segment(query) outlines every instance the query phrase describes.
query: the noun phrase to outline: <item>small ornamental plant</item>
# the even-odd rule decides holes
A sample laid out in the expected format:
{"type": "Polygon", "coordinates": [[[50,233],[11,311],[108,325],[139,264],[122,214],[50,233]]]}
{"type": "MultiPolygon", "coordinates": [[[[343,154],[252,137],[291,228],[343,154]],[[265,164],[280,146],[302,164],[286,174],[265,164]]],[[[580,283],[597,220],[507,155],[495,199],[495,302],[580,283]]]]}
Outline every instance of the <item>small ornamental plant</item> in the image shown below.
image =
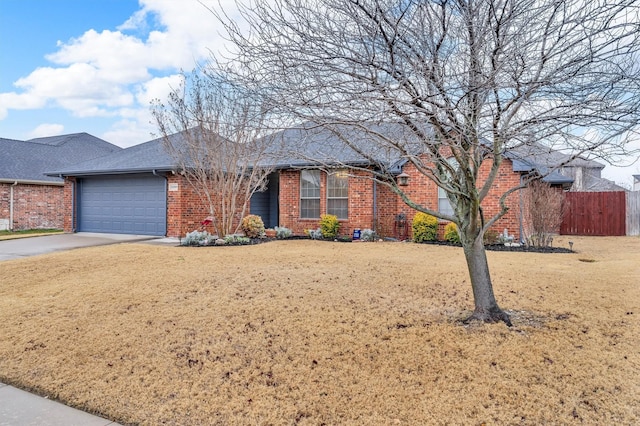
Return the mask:
{"type": "Polygon", "coordinates": [[[262,236],[265,232],[265,227],[263,222],[260,216],[256,215],[249,215],[244,217],[241,224],[241,227],[245,235],[250,238],[257,238],[262,236]]]}
{"type": "Polygon", "coordinates": [[[277,239],[285,239],[291,237],[293,234],[292,230],[286,227],[280,227],[276,226],[275,228],[276,236],[277,239]]]}
{"type": "Polygon", "coordinates": [[[318,229],[313,229],[305,230],[305,234],[309,236],[311,239],[316,240],[321,240],[323,237],[322,231],[319,227],[318,229]]]}
{"type": "Polygon", "coordinates": [[[461,242],[456,223],[450,222],[445,226],[444,233],[444,239],[447,241],[451,243],[460,244],[461,242]]]}
{"type": "Polygon", "coordinates": [[[413,218],[412,227],[414,242],[419,243],[430,241],[435,241],[437,236],[438,221],[435,217],[422,212],[417,212],[413,218]]]}
{"type": "Polygon", "coordinates": [[[330,239],[335,239],[338,235],[338,233],[340,226],[337,216],[328,214],[321,215],[320,223],[319,223],[321,231],[323,238],[330,239]]]}
{"type": "Polygon", "coordinates": [[[368,229],[364,229],[361,233],[361,240],[365,242],[373,242],[377,240],[378,236],[374,230],[368,229]]]}

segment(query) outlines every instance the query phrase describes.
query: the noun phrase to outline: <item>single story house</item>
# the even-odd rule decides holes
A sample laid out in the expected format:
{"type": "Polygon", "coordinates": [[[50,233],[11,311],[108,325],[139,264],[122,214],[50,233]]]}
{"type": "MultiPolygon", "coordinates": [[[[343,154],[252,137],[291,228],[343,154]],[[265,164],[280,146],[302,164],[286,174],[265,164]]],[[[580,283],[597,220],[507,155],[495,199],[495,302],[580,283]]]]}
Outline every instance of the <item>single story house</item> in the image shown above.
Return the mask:
{"type": "MultiPolygon", "coordinates": [[[[367,159],[345,145],[336,135],[321,128],[302,126],[284,130],[268,136],[279,149],[268,162],[272,169],[266,191],[254,194],[250,204],[250,213],[261,215],[267,227],[284,226],[301,235],[305,230],[317,228],[320,216],[326,213],[335,214],[341,220],[341,234],[349,235],[356,229],[374,229],[385,236],[409,237],[411,219],[415,212],[387,187],[368,178],[370,168],[383,167],[394,175],[404,174],[410,176],[405,191],[415,201],[432,209],[451,209],[446,196],[435,184],[417,171],[413,165],[383,149],[373,152],[373,156],[367,159]],[[348,170],[341,165],[361,166],[361,170],[348,170]]],[[[68,232],[80,231],[137,234],[178,237],[201,227],[201,221],[209,214],[172,159],[166,152],[160,138],[107,155],[51,171],[51,175],[64,177],[65,207],[64,229],[68,232]]],[[[551,156],[540,146],[539,152],[510,151],[503,162],[494,188],[486,199],[484,208],[487,218],[498,211],[497,200],[504,190],[518,184],[524,174],[550,167],[558,158],[555,153],[551,156]]],[[[507,200],[512,209],[493,227],[498,232],[505,230],[519,239],[521,232],[520,203],[517,191],[507,200]]],[[[575,180],[553,171],[544,180],[567,191],[575,180]]],[[[368,143],[364,136],[361,143],[368,143]]]]}
{"type": "Polygon", "coordinates": [[[65,211],[64,188],[64,179],[58,176],[45,175],[45,172],[70,165],[81,161],[106,155],[119,151],[121,148],[86,133],[79,133],[50,137],[39,138],[24,141],[0,138],[0,230],[15,230],[45,228],[63,228],[65,211]]]}

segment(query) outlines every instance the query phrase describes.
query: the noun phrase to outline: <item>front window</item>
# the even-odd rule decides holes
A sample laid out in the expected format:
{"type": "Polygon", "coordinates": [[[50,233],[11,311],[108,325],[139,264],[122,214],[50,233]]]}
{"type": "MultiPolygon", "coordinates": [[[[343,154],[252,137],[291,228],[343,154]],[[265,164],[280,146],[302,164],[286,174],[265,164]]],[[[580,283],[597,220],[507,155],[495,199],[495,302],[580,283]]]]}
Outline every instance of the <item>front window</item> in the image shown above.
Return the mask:
{"type": "Polygon", "coordinates": [[[300,217],[304,219],[314,219],[320,217],[320,170],[303,170],[301,173],[301,188],[300,217]]]}
{"type": "Polygon", "coordinates": [[[438,188],[438,212],[448,215],[453,216],[454,212],[445,190],[439,187],[438,188]]]}
{"type": "MultiPolygon", "coordinates": [[[[450,201],[445,190],[438,186],[438,211],[441,213],[452,216],[454,215],[454,211],[450,201]]],[[[456,170],[459,168],[458,161],[453,157],[446,159],[450,165],[456,170]]],[[[451,176],[449,171],[447,171],[445,176],[449,179],[454,178],[451,176]]]]}
{"type": "Polygon", "coordinates": [[[328,175],[327,184],[327,213],[337,216],[338,219],[348,219],[348,173],[345,171],[338,171],[328,175]]]}

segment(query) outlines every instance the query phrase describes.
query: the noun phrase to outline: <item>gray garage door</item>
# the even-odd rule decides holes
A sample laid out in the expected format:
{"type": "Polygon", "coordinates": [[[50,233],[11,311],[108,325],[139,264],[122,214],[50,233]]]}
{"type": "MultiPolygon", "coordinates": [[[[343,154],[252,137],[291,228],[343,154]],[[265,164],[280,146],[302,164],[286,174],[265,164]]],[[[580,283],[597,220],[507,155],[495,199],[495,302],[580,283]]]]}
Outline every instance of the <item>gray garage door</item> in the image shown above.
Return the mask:
{"type": "Polygon", "coordinates": [[[109,176],[85,178],[79,181],[78,190],[78,231],[89,232],[134,234],[163,236],[166,232],[166,182],[164,178],[152,175],[130,175],[126,176],[109,176]]]}

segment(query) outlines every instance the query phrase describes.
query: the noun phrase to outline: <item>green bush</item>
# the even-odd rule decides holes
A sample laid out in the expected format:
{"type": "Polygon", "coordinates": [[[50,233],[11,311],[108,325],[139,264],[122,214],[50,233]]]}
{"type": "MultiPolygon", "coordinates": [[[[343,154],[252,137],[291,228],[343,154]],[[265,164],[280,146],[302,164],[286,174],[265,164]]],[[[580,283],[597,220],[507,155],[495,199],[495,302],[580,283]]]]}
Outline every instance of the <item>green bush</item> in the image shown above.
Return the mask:
{"type": "Polygon", "coordinates": [[[460,237],[457,229],[457,225],[455,223],[451,222],[445,226],[444,233],[444,239],[449,242],[453,243],[460,244],[460,237]]]}
{"type": "Polygon", "coordinates": [[[414,242],[420,243],[428,241],[435,241],[437,236],[438,223],[437,218],[422,212],[417,212],[413,218],[412,226],[413,238],[414,242]]]}
{"type": "Polygon", "coordinates": [[[338,233],[340,226],[337,216],[328,214],[323,214],[321,218],[319,225],[322,233],[323,238],[330,239],[335,239],[338,235],[338,233]]]}
{"type": "Polygon", "coordinates": [[[245,235],[250,238],[257,238],[262,236],[265,232],[265,227],[263,222],[260,216],[256,215],[249,215],[244,217],[241,224],[241,227],[245,235]]]}

